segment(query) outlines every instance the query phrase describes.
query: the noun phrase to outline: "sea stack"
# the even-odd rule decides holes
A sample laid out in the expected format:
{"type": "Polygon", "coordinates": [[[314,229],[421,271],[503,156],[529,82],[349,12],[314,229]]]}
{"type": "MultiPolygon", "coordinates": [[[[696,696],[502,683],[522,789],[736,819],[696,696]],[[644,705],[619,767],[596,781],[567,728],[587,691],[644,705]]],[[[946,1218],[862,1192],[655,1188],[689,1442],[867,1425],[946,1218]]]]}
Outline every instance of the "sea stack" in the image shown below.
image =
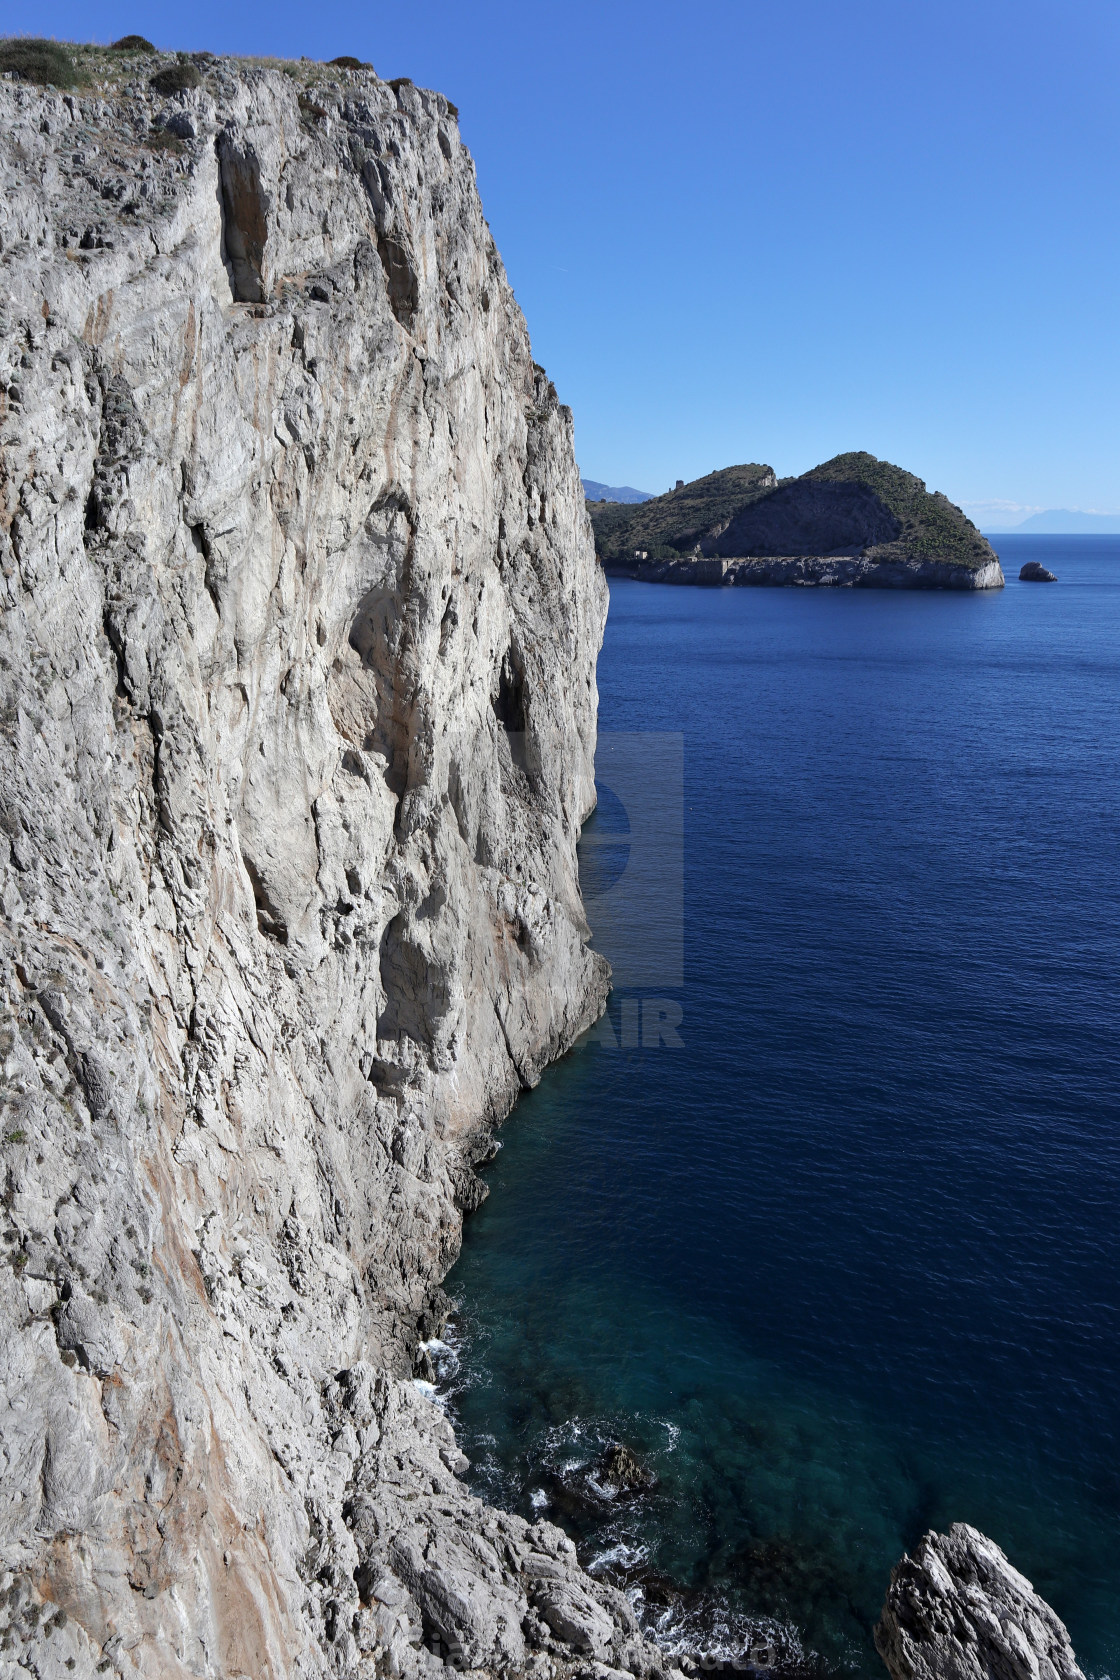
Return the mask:
{"type": "Polygon", "coordinates": [[[1019,574],[1020,581],[1035,582],[1052,582],[1057,581],[1056,575],[1037,561],[1030,561],[1023,565],[1019,574]]]}

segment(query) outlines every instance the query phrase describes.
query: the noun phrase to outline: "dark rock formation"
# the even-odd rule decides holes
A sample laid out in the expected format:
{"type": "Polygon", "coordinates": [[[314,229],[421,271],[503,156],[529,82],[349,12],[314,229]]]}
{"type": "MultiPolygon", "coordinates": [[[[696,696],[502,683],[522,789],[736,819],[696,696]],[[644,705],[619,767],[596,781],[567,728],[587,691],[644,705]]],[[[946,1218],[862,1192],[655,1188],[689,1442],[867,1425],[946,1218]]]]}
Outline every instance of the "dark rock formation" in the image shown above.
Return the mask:
{"type": "Polygon", "coordinates": [[[866,548],[895,541],[901,532],[901,523],[871,487],[857,482],[794,480],[742,509],[720,534],[706,538],[700,545],[702,553],[713,556],[825,556],[840,552],[858,555],[866,548]]]}
{"type": "Polygon", "coordinates": [[[945,1536],[929,1531],[915,1549],[896,1566],[874,1641],[893,1680],[1085,1680],[1074,1656],[1065,1625],[992,1541],[967,1524],[955,1524],[945,1536]]]}
{"type": "Polygon", "coordinates": [[[648,1490],[656,1485],[657,1478],[624,1444],[616,1442],[606,1448],[601,1456],[597,1469],[597,1478],[602,1484],[615,1490],[619,1493],[635,1493],[648,1490]]]}
{"type": "Polygon", "coordinates": [[[1022,566],[1019,576],[1020,581],[1037,582],[1046,582],[1057,581],[1056,575],[1037,561],[1030,561],[1022,566]]]}

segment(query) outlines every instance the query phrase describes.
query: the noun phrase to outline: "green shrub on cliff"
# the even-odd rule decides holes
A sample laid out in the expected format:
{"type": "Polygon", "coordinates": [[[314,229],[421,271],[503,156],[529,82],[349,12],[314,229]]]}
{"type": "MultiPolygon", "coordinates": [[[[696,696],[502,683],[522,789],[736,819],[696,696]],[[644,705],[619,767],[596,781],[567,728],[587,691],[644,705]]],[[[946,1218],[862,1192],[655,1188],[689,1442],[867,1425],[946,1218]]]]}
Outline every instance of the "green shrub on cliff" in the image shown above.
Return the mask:
{"type": "Polygon", "coordinates": [[[199,87],[202,80],[201,74],[197,66],[188,59],[182,57],[178,62],[158,72],[150,80],[150,85],[154,91],[165,96],[199,87]]]}
{"type": "Polygon", "coordinates": [[[12,72],[24,80],[41,85],[73,86],[85,78],[80,76],[69,52],[57,42],[41,38],[17,37],[0,42],[0,71],[12,72]]]}

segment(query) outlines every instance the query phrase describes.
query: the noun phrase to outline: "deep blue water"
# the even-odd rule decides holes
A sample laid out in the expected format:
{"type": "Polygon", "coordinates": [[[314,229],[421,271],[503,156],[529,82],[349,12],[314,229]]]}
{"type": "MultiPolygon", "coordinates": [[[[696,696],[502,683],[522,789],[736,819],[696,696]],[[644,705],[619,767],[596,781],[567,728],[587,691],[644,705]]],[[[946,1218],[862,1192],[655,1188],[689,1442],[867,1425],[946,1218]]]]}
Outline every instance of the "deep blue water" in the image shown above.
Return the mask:
{"type": "MultiPolygon", "coordinates": [[[[1005,591],[973,596],[865,591],[688,589],[615,581],[599,677],[604,754],[612,731],[684,731],[684,984],[657,994],[681,1005],[680,1047],[585,1044],[552,1069],[512,1115],[449,1287],[460,1302],[452,1404],[479,1491],[567,1525],[588,1562],[642,1594],[647,1614],[702,1645],[773,1621],[842,1673],[881,1675],[869,1638],[894,1561],[927,1528],[967,1519],[994,1537],[1064,1617],[1089,1673],[1120,1675],[1120,1251],[1117,1021],[1120,999],[1120,538],[995,538],[1009,581],[1005,591]],[[626,1440],[661,1477],[657,1489],[630,1502],[580,1504],[580,1470],[609,1438],[626,1440]],[[1040,558],[1060,575],[1056,586],[1018,584],[1022,559],[1040,558]],[[694,1590],[678,1603],[657,1577],[694,1590]]],[[[626,825],[610,792],[586,833],[589,872],[611,859],[610,831],[626,825]]],[[[649,937],[640,912],[610,935],[622,962],[649,937]]],[[[621,1035],[624,997],[614,995],[610,1017],[621,1035]]]]}

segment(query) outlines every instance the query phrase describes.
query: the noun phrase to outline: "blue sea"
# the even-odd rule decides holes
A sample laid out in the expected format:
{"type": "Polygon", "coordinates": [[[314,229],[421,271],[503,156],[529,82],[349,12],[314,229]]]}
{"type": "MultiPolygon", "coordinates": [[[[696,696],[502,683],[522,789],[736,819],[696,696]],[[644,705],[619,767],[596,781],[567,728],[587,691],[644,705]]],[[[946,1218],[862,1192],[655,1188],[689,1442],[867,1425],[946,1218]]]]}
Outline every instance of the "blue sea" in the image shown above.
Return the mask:
{"type": "MultiPolygon", "coordinates": [[[[683,752],[683,970],[613,994],[609,1023],[549,1071],[511,1115],[448,1287],[458,1304],[440,1369],[477,1491],[527,1515],[548,1515],[574,1535],[584,1563],[629,1590],[650,1628],[690,1651],[732,1652],[765,1637],[788,1672],[883,1676],[870,1639],[894,1562],[927,1530],[965,1519],[993,1537],[1064,1618],[1088,1674],[1120,1676],[1120,746],[1120,538],[999,537],[1007,589],[978,595],[806,589],[699,589],[615,581],[599,670],[602,798],[582,850],[591,912],[616,900],[642,821],[607,775],[620,739],[650,731],[683,752]],[[649,1491],[612,1499],[595,1466],[611,1440],[627,1443],[658,1481],[649,1491]],[[1042,559],[1059,583],[1019,584],[1024,559],[1042,559]]],[[[674,918],[672,868],[663,897],[637,894],[626,918],[606,916],[607,953],[627,975],[674,918]]],[[[680,806],[672,774],[646,777],[648,797],[680,806]]]]}

